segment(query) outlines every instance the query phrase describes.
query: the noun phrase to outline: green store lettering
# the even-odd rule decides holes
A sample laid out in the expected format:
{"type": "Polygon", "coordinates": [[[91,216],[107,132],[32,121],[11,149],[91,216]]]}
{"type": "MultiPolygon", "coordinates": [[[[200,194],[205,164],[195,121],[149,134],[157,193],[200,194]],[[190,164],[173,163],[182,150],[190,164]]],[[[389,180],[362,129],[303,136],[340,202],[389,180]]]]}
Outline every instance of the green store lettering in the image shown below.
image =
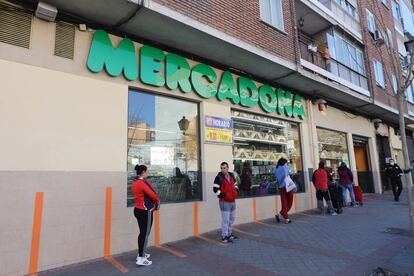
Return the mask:
{"type": "Polygon", "coordinates": [[[166,54],[161,50],[144,44],[139,50],[139,67],[137,60],[135,45],[130,39],[125,38],[114,48],[108,34],[102,30],[97,30],[93,37],[87,62],[87,67],[91,72],[98,73],[104,69],[112,77],[118,77],[122,72],[126,80],[133,81],[139,78],[142,83],[157,87],[165,87],[170,90],[179,90],[184,93],[189,93],[192,89],[200,98],[209,99],[215,97],[220,101],[228,100],[233,104],[251,108],[258,104],[267,113],[276,113],[290,117],[304,119],[306,115],[301,97],[279,88],[275,91],[271,86],[264,84],[259,87],[249,78],[240,75],[236,81],[230,71],[224,71],[221,76],[217,76],[216,71],[211,67],[205,64],[197,64],[192,68],[186,59],[178,55],[170,53],[166,54]]]}

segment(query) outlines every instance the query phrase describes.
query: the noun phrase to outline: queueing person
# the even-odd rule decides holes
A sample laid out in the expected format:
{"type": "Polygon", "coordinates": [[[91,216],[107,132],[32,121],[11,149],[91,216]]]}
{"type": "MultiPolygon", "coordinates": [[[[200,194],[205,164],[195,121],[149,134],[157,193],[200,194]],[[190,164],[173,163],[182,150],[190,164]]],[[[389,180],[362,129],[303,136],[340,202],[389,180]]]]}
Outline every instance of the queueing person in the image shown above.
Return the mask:
{"type": "Polygon", "coordinates": [[[316,190],[317,204],[318,208],[323,216],[325,213],[325,211],[323,199],[326,199],[325,200],[328,205],[328,213],[332,215],[337,215],[337,214],[334,209],[333,206],[329,193],[328,186],[328,181],[332,181],[332,177],[325,168],[325,166],[324,162],[320,162],[319,165],[319,169],[315,170],[312,177],[312,181],[314,185],[316,190]]]}
{"type": "Polygon", "coordinates": [[[275,171],[275,176],[278,181],[280,193],[282,209],[279,213],[275,215],[276,220],[279,224],[281,222],[281,218],[282,216],[285,220],[285,224],[287,224],[292,222],[288,215],[288,213],[292,206],[293,202],[293,191],[287,192],[286,191],[285,183],[285,179],[289,174],[289,169],[287,165],[287,160],[284,158],[280,158],[278,161],[275,171]]]}
{"type": "Polygon", "coordinates": [[[411,171],[411,168],[403,171],[399,166],[393,159],[389,159],[389,164],[386,168],[385,171],[387,176],[390,180],[392,186],[392,190],[394,195],[394,200],[398,202],[399,201],[399,197],[401,193],[403,188],[402,185],[401,177],[403,173],[407,173],[411,171]]]}
{"type": "Polygon", "coordinates": [[[221,213],[221,225],[222,243],[228,243],[238,238],[232,233],[232,227],[235,220],[236,212],[236,204],[235,202],[238,195],[238,189],[235,183],[236,183],[235,178],[233,174],[229,172],[229,166],[227,162],[222,162],[220,166],[221,171],[217,175],[214,180],[213,191],[219,198],[219,205],[221,213]]]}
{"type": "Polygon", "coordinates": [[[149,235],[151,230],[153,219],[153,211],[159,209],[160,204],[160,200],[153,187],[151,183],[146,179],[148,176],[148,168],[144,165],[137,165],[135,169],[137,173],[137,180],[132,184],[131,188],[133,195],[135,203],[134,214],[137,220],[140,232],[138,238],[138,255],[136,259],[136,264],[139,266],[149,266],[153,262],[147,259],[151,256],[145,252],[149,235]]]}
{"type": "Polygon", "coordinates": [[[343,161],[338,169],[339,181],[342,188],[342,192],[343,202],[345,209],[347,206],[347,190],[349,191],[351,199],[351,206],[353,207],[357,207],[358,205],[356,204],[354,191],[353,186],[353,176],[352,172],[347,166],[343,161]]]}

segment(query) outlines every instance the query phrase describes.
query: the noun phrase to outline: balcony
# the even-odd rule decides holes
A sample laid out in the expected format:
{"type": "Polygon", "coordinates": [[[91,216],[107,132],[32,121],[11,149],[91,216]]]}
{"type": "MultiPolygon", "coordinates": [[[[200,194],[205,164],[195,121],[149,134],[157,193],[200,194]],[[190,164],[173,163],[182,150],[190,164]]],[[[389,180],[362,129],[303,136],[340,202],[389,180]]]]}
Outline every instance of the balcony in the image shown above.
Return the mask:
{"type": "Polygon", "coordinates": [[[368,81],[367,77],[337,61],[329,57],[329,54],[322,52],[319,48],[313,49],[308,46],[314,43],[300,39],[299,40],[301,59],[301,65],[307,70],[320,75],[329,80],[337,82],[348,87],[353,90],[366,96],[370,96],[370,92],[368,90],[368,81]]]}
{"type": "Polygon", "coordinates": [[[320,31],[329,26],[335,25],[346,31],[359,41],[362,43],[362,34],[359,16],[356,9],[357,7],[353,8],[345,3],[344,1],[336,0],[296,0],[296,11],[297,17],[302,24],[303,25],[299,27],[308,34],[312,35],[320,31]],[[338,4],[339,1],[343,4],[338,4]]]}

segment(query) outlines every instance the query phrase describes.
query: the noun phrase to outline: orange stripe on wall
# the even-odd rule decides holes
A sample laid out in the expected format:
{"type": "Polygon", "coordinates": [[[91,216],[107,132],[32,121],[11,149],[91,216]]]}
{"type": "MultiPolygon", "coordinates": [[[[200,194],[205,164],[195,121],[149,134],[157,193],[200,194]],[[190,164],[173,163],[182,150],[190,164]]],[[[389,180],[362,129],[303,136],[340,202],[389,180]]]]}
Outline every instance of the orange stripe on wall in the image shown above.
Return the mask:
{"type": "Polygon", "coordinates": [[[193,207],[194,211],[194,236],[197,236],[199,234],[198,225],[198,202],[196,202],[198,201],[194,202],[194,209],[193,207]]]}
{"type": "Polygon", "coordinates": [[[296,213],[298,208],[297,207],[297,195],[295,192],[293,196],[294,196],[294,212],[296,213]]]}
{"type": "Polygon", "coordinates": [[[256,222],[257,220],[257,215],[256,202],[256,198],[252,198],[253,210],[253,221],[256,222]]]}
{"type": "Polygon", "coordinates": [[[35,201],[34,212],[32,232],[32,237],[30,257],[29,270],[28,275],[32,274],[37,273],[38,269],[39,248],[40,244],[40,235],[41,231],[42,215],[43,203],[44,193],[42,192],[37,192],[36,194],[35,201]]]}
{"type": "Polygon", "coordinates": [[[154,211],[154,244],[155,246],[159,246],[160,244],[160,224],[159,211],[157,210],[158,211],[154,211]]]}
{"type": "Polygon", "coordinates": [[[278,212],[279,208],[278,204],[279,206],[278,201],[278,197],[276,194],[275,199],[275,214],[278,214],[279,210],[278,212]]]}
{"type": "Polygon", "coordinates": [[[112,206],[112,187],[106,187],[106,194],[105,215],[105,219],[104,240],[104,257],[106,257],[110,256],[110,252],[111,232],[111,226],[112,206]]]}
{"type": "Polygon", "coordinates": [[[314,202],[313,193],[312,182],[309,182],[309,186],[310,196],[311,209],[314,209],[314,202]]]}

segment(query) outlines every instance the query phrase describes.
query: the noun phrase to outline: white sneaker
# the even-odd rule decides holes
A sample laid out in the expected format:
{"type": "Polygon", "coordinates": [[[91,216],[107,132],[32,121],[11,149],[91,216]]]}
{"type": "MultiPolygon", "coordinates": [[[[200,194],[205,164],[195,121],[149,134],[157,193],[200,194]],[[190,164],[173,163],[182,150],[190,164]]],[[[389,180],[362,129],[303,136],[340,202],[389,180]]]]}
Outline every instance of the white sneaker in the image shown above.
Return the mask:
{"type": "Polygon", "coordinates": [[[152,264],[152,261],[150,261],[143,257],[139,257],[136,263],[136,265],[141,266],[148,266],[152,264]]]}
{"type": "Polygon", "coordinates": [[[336,212],[332,212],[331,215],[334,216],[338,215],[336,212]]]}
{"type": "MultiPolygon", "coordinates": [[[[150,254],[146,253],[144,253],[144,258],[148,259],[150,256],[150,254]]],[[[139,258],[139,255],[137,255],[136,260],[137,262],[139,258]]]]}

